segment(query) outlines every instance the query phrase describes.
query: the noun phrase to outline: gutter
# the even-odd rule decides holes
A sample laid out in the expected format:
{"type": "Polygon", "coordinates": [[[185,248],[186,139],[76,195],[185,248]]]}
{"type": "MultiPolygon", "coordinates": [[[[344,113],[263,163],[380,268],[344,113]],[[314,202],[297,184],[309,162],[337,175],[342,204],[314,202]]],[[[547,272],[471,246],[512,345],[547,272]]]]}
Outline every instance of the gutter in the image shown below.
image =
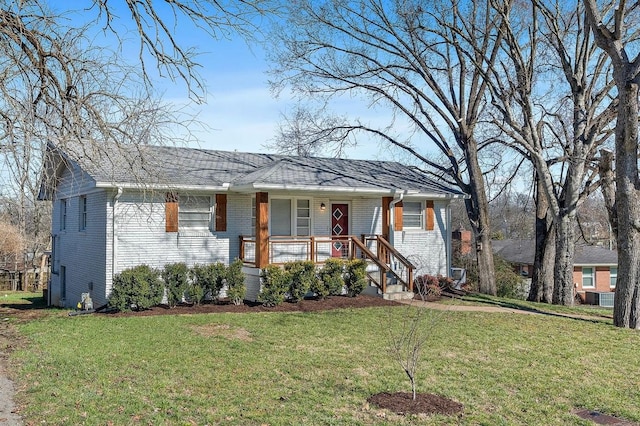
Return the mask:
{"type": "Polygon", "coordinates": [[[230,186],[227,182],[220,185],[181,185],[177,184],[172,186],[164,185],[150,185],[144,186],[133,183],[121,183],[115,184],[107,182],[96,182],[95,187],[98,188],[117,188],[118,190],[127,189],[147,190],[168,191],[184,190],[185,191],[208,191],[225,192],[229,191],[230,186]]]}
{"type": "Polygon", "coordinates": [[[395,247],[394,241],[395,239],[394,233],[395,235],[395,205],[403,200],[404,193],[400,193],[398,198],[394,198],[389,205],[390,212],[389,235],[390,243],[392,247],[395,247]]]}
{"type": "Polygon", "coordinates": [[[120,198],[123,192],[123,189],[120,185],[117,189],[117,192],[114,196],[112,204],[112,278],[111,276],[112,285],[113,287],[113,279],[117,269],[118,248],[117,239],[117,223],[116,219],[117,205],[120,198]]]}

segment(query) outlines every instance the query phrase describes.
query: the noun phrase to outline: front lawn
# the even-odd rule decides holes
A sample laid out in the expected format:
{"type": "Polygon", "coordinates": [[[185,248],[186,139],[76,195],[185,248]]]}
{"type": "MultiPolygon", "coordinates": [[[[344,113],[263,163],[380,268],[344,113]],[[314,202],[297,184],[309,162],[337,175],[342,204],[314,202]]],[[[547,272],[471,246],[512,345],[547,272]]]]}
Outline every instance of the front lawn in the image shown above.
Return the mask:
{"type": "Polygon", "coordinates": [[[16,398],[27,424],[125,424],[334,425],[409,425],[475,424],[498,425],[592,425],[570,413],[573,408],[586,408],[640,422],[640,391],[637,385],[640,374],[640,335],[634,331],[617,329],[607,323],[550,316],[467,312],[445,312],[441,317],[423,355],[424,361],[418,377],[418,391],[434,393],[456,400],[465,406],[461,418],[414,416],[402,417],[371,406],[365,401],[370,395],[385,391],[410,391],[408,380],[386,352],[386,327],[398,327],[407,308],[403,307],[350,309],[312,313],[259,313],[134,317],[119,318],[93,315],[70,317],[55,314],[13,324],[29,343],[11,354],[11,365],[20,390],[16,398]]]}

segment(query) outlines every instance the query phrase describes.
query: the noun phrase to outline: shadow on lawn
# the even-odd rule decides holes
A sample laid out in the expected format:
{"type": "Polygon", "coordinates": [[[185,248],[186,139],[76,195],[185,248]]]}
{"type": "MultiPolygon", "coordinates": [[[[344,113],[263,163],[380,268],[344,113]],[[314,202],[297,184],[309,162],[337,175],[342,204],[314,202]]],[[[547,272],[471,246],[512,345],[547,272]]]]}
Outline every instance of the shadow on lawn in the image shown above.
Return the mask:
{"type": "Polygon", "coordinates": [[[521,304],[514,300],[497,300],[482,294],[476,293],[464,299],[470,301],[500,307],[514,309],[537,314],[567,318],[595,323],[613,319],[611,315],[607,315],[595,312],[593,313],[577,313],[573,314],[569,313],[555,312],[534,308],[523,303],[521,304]]]}
{"type": "Polygon", "coordinates": [[[27,297],[21,298],[21,302],[16,302],[14,298],[11,303],[5,303],[2,299],[0,296],[0,308],[12,309],[25,311],[26,310],[40,310],[48,308],[46,304],[45,299],[41,296],[36,296],[32,297],[27,297]]]}

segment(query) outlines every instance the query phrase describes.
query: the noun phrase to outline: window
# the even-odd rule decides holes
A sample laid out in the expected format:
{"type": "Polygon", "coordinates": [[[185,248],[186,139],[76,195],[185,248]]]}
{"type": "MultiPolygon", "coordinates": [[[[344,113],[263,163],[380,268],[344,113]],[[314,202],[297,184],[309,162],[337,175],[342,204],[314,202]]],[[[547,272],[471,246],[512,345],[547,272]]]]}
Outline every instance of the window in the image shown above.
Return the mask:
{"type": "Polygon", "coordinates": [[[423,213],[424,211],[422,202],[403,201],[403,212],[402,216],[403,222],[403,227],[405,228],[424,229],[424,217],[423,213]]]}
{"type": "Polygon", "coordinates": [[[306,199],[297,199],[296,231],[296,235],[310,236],[310,200],[306,199]]]}
{"type": "Polygon", "coordinates": [[[180,196],[179,200],[178,216],[179,230],[209,230],[211,221],[211,204],[209,196],[180,196]]]}
{"type": "Polygon", "coordinates": [[[86,230],[87,222],[87,200],[86,196],[81,196],[79,199],[79,230],[82,231],[86,230]]]}
{"type": "Polygon", "coordinates": [[[585,288],[591,288],[595,287],[594,267],[583,267],[582,270],[582,287],[585,288]]]}
{"type": "Polygon", "coordinates": [[[66,199],[62,199],[61,201],[60,199],[60,230],[66,230],[67,220],[67,201],[66,199]]]}
{"type": "MultiPolygon", "coordinates": [[[[270,223],[271,235],[276,236],[311,236],[311,201],[308,199],[284,199],[272,198],[271,202],[270,223]]],[[[253,219],[255,225],[255,216],[253,219]]]]}
{"type": "Polygon", "coordinates": [[[292,236],[291,205],[291,199],[271,199],[271,235],[278,236],[292,236]]]}
{"type": "Polygon", "coordinates": [[[610,286],[611,288],[615,288],[617,283],[617,267],[610,267],[610,286]]]}

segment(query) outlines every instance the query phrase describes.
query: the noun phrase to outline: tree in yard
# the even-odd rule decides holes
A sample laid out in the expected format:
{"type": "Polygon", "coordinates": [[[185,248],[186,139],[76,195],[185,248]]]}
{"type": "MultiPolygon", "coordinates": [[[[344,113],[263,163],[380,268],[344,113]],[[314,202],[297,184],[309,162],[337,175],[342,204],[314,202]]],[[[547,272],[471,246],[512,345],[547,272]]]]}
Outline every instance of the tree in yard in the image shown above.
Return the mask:
{"type": "Polygon", "coordinates": [[[147,144],[180,143],[191,140],[191,125],[198,123],[176,108],[159,100],[153,86],[157,78],[165,77],[185,83],[193,100],[204,101],[205,83],[198,74],[197,52],[175,30],[178,25],[193,25],[209,38],[223,38],[234,32],[250,38],[256,33],[255,19],[273,12],[267,0],[253,0],[214,2],[203,0],[153,2],[149,1],[119,1],[91,0],[87,9],[70,2],[54,4],[45,0],[11,0],[0,5],[0,73],[3,83],[0,87],[0,180],[5,185],[0,190],[17,204],[13,207],[14,218],[28,242],[27,247],[33,254],[46,248],[46,217],[49,207],[44,203],[36,204],[46,142],[73,149],[76,154],[90,156],[101,151],[102,144],[147,144]],[[138,42],[138,63],[128,64],[123,55],[131,45],[131,33],[138,42]]]}
{"type": "Polygon", "coordinates": [[[606,57],[595,52],[582,7],[578,4],[568,7],[558,4],[552,7],[545,2],[535,1],[526,8],[520,4],[516,10],[512,2],[493,2],[502,23],[504,51],[497,60],[500,65],[491,69],[492,104],[497,112],[492,123],[530,159],[536,169],[537,200],[542,203],[538,212],[537,240],[538,268],[530,295],[532,300],[548,301],[548,280],[539,281],[545,274],[544,256],[549,254],[550,245],[555,239],[555,254],[553,303],[571,305],[574,301],[573,268],[576,214],[579,206],[596,187],[597,170],[593,167],[598,148],[610,137],[615,104],[611,94],[612,84],[607,72],[609,63],[606,57]],[[572,115],[568,116],[564,111],[572,109],[572,115]],[[542,79],[543,72],[552,78],[542,79]],[[547,235],[555,229],[555,236],[547,235]],[[545,205],[551,217],[544,212],[545,205]],[[551,218],[553,228],[548,225],[551,218]]]}
{"type": "MultiPolygon", "coordinates": [[[[411,386],[413,400],[416,400],[417,390],[417,375],[420,369],[423,352],[428,341],[434,337],[438,324],[442,323],[445,312],[419,306],[413,302],[400,311],[401,320],[399,324],[397,317],[389,318],[388,323],[388,347],[391,358],[397,363],[407,376],[411,386]]],[[[423,302],[431,290],[426,286],[415,286],[423,302]]],[[[394,309],[394,314],[398,312],[394,309]]]]}
{"type": "Polygon", "coordinates": [[[274,36],[276,47],[271,58],[275,64],[273,86],[278,89],[289,87],[302,98],[310,97],[325,102],[344,96],[360,97],[371,108],[386,108],[390,122],[379,126],[357,121],[333,127],[346,141],[356,131],[375,137],[408,154],[429,173],[459,187],[470,196],[466,201],[466,211],[478,246],[477,257],[480,272],[479,291],[490,294],[496,293],[487,196],[481,165],[482,137],[479,130],[479,124],[487,102],[486,69],[478,70],[465,52],[479,51],[478,58],[487,58],[482,67],[491,68],[499,48],[500,33],[490,9],[482,2],[446,1],[416,2],[367,0],[353,1],[339,0],[317,1],[306,0],[293,3],[287,11],[286,20],[274,36]],[[411,129],[400,136],[394,125],[411,129]],[[439,159],[427,154],[430,148],[436,149],[439,159]]]}
{"type": "Polygon", "coordinates": [[[614,309],[614,326],[640,329],[640,225],[640,180],[638,172],[638,125],[640,81],[640,53],[633,56],[631,52],[638,50],[634,41],[636,30],[630,23],[637,24],[639,10],[636,2],[629,6],[625,0],[618,1],[611,17],[606,21],[596,0],[583,0],[591,29],[598,47],[602,49],[611,60],[613,69],[613,77],[617,91],[618,100],[615,133],[615,201],[610,199],[610,206],[615,205],[619,272],[616,285],[614,309]]]}

